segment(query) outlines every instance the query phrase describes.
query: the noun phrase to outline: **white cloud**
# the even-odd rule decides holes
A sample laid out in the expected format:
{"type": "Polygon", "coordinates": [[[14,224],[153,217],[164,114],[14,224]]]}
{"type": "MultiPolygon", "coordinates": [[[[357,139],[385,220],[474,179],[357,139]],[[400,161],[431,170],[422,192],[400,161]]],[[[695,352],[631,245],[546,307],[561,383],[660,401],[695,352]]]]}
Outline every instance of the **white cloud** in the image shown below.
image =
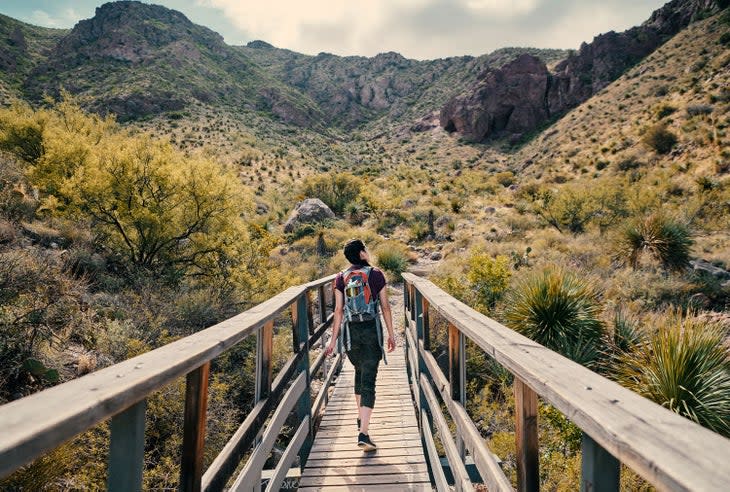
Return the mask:
{"type": "Polygon", "coordinates": [[[54,16],[43,10],[34,10],[32,11],[30,20],[33,24],[46,27],[57,28],[67,28],[73,26],[81,16],[72,8],[66,8],[54,16]]]}
{"type": "Polygon", "coordinates": [[[465,5],[476,14],[494,16],[502,18],[508,18],[523,15],[534,11],[540,2],[537,0],[514,0],[510,1],[498,0],[466,0],[465,5]]]}

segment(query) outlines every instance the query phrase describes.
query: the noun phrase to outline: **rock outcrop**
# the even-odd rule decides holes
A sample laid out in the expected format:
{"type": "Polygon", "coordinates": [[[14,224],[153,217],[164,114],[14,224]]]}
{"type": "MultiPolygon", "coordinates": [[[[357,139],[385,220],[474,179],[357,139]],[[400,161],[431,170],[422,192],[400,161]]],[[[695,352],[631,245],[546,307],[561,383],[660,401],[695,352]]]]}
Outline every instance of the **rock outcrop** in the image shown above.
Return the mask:
{"type": "Polygon", "coordinates": [[[518,136],[524,132],[533,130],[550,118],[559,115],[580,104],[615,80],[623,73],[701,15],[713,13],[721,9],[721,0],[673,0],[652,14],[651,18],[641,25],[620,33],[610,32],[596,36],[591,44],[583,43],[578,51],[556,65],[552,73],[548,73],[546,66],[538,60],[519,59],[500,68],[486,71],[471,89],[451,99],[441,110],[440,123],[445,130],[457,132],[470,141],[481,141],[494,136],[518,136]],[[524,94],[523,98],[514,96],[524,94]]]}
{"type": "Polygon", "coordinates": [[[291,213],[288,219],[284,225],[284,233],[291,233],[303,224],[319,223],[328,219],[335,219],[335,214],[327,205],[319,199],[315,198],[308,198],[299,203],[291,213]]]}
{"type": "Polygon", "coordinates": [[[472,92],[462,97],[452,99],[444,108],[441,114],[440,124],[448,131],[454,131],[471,140],[480,141],[493,135],[503,133],[520,134],[536,127],[548,119],[549,115],[545,97],[549,81],[549,73],[544,63],[536,57],[525,54],[499,69],[488,71],[483,75],[472,92]]]}

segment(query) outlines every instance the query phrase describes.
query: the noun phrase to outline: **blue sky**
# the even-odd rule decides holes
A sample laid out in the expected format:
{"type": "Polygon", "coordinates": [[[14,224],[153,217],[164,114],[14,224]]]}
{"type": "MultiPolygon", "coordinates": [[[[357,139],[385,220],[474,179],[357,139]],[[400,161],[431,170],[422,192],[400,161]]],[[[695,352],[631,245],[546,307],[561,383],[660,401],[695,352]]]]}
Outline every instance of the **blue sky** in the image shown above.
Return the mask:
{"type": "MultiPolygon", "coordinates": [[[[374,55],[380,52],[397,51],[410,58],[427,59],[466,54],[479,55],[505,46],[531,46],[543,48],[576,48],[584,41],[590,41],[595,35],[611,30],[622,31],[647,19],[665,1],[647,0],[363,0],[214,0],[159,0],[154,2],[182,12],[195,23],[209,27],[222,35],[228,44],[242,44],[255,39],[262,39],[277,46],[308,54],[316,54],[323,51],[342,55],[374,55]]],[[[95,8],[105,2],[97,0],[0,0],[0,13],[37,25],[70,29],[78,20],[93,17],[95,8]]]]}

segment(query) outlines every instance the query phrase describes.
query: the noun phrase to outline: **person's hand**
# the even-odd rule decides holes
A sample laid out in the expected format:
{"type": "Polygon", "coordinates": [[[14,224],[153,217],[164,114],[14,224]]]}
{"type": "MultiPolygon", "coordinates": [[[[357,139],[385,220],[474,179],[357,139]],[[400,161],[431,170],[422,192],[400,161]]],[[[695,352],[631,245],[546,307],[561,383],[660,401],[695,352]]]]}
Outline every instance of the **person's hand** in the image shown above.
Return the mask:
{"type": "Polygon", "coordinates": [[[324,354],[325,352],[325,357],[329,357],[334,351],[335,347],[335,343],[331,342],[330,342],[325,349],[324,354]]]}
{"type": "Polygon", "coordinates": [[[388,337],[387,344],[387,351],[390,352],[394,351],[395,347],[396,347],[396,343],[393,335],[389,335],[388,337]]]}

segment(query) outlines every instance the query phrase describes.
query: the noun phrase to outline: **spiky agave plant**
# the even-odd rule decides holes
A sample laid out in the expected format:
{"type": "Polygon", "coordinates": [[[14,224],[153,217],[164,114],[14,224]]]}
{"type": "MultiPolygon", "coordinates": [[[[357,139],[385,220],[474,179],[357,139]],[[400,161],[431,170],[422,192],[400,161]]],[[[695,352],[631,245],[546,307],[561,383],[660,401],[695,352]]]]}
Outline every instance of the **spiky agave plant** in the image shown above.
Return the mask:
{"type": "Polygon", "coordinates": [[[600,308],[597,302],[597,294],[586,281],[561,268],[549,267],[525,279],[509,292],[503,314],[504,321],[514,329],[543,345],[587,366],[591,366],[596,360],[600,352],[600,344],[604,326],[599,319],[600,308]]]}
{"type": "Polygon", "coordinates": [[[621,233],[618,240],[616,256],[636,269],[643,254],[647,254],[657,260],[666,268],[672,270],[680,270],[688,266],[690,258],[691,249],[694,242],[690,230],[684,225],[677,221],[667,217],[660,213],[655,213],[629,223],[621,233]]]}
{"type": "Polygon", "coordinates": [[[673,311],[658,320],[658,329],[634,350],[626,353],[620,358],[615,377],[619,383],[649,399],[718,433],[730,437],[730,349],[723,343],[726,332],[719,323],[700,318],[691,314],[684,318],[680,311],[673,311]]]}

